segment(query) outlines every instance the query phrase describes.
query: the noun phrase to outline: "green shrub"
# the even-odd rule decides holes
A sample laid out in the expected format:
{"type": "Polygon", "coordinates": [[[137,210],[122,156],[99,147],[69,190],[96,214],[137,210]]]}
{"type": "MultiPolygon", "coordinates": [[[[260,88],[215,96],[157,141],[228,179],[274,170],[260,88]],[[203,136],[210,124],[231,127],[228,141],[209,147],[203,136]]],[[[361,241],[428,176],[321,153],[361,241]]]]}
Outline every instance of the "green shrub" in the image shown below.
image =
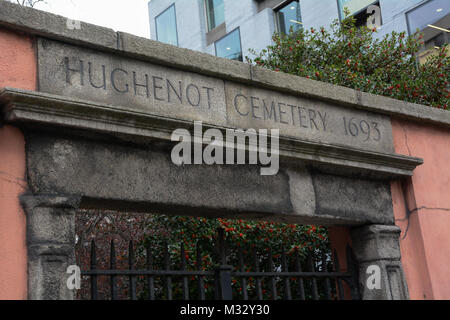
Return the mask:
{"type": "Polygon", "coordinates": [[[297,32],[292,32],[288,35],[274,34],[273,39],[274,44],[259,53],[250,50],[256,57],[252,59],[247,58],[247,62],[269,69],[347,87],[366,92],[386,96],[405,101],[427,105],[448,110],[450,98],[449,80],[450,60],[446,46],[438,50],[438,54],[434,55],[421,65],[417,63],[417,54],[423,44],[422,35],[406,36],[405,32],[399,33],[393,32],[380,39],[373,37],[377,30],[365,27],[359,28],[355,27],[356,20],[347,14],[347,18],[340,22],[336,20],[328,30],[324,28],[306,30],[302,29],[297,32]]]}
{"type": "MultiPolygon", "coordinates": [[[[272,257],[275,268],[280,266],[283,252],[287,254],[290,270],[295,270],[296,253],[305,271],[308,267],[307,256],[320,261],[325,254],[328,260],[332,257],[329,246],[327,228],[320,226],[311,226],[275,223],[263,221],[235,220],[216,218],[205,218],[159,215],[155,215],[146,232],[147,236],[141,244],[139,251],[141,256],[145,256],[145,247],[151,248],[154,253],[153,267],[157,269],[164,269],[164,252],[167,245],[172,269],[178,270],[182,264],[181,257],[182,250],[184,250],[185,266],[187,270],[205,270],[212,271],[221,263],[215,246],[217,242],[218,228],[223,228],[226,239],[227,263],[236,271],[241,267],[248,271],[255,271],[254,261],[254,255],[257,254],[260,260],[260,270],[273,271],[268,269],[268,257],[272,257]],[[242,251],[242,267],[239,262],[239,251],[242,251]],[[196,263],[199,258],[200,264],[196,263]]],[[[206,296],[211,300],[214,296],[214,282],[212,278],[205,278],[204,285],[206,296]]],[[[242,285],[239,279],[233,279],[232,286],[235,297],[239,299],[242,285]]],[[[197,296],[196,280],[193,276],[190,280],[190,294],[193,298],[197,296]]],[[[262,283],[262,291],[265,298],[270,298],[269,283],[265,279],[262,283]]],[[[174,279],[173,292],[175,298],[181,298],[181,288],[174,279]]],[[[249,278],[247,286],[250,295],[255,293],[255,279],[249,278]]],[[[157,293],[158,298],[164,298],[164,291],[160,289],[157,293]]],[[[155,285],[161,288],[164,286],[161,279],[155,285]]],[[[305,283],[306,294],[310,296],[309,290],[305,283]]],[[[146,292],[141,293],[145,296],[146,292]]]]}

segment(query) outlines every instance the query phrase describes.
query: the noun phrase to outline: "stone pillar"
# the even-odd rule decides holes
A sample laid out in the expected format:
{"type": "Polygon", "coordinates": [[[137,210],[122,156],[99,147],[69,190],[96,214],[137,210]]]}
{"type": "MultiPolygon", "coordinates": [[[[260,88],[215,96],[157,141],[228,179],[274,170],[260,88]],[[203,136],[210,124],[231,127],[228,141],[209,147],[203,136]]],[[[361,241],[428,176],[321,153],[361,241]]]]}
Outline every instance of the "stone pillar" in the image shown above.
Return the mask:
{"type": "Polygon", "coordinates": [[[359,283],[361,296],[363,300],[404,300],[409,299],[409,296],[406,282],[400,259],[401,258],[399,240],[400,230],[397,226],[381,225],[370,225],[353,229],[351,233],[353,251],[359,266],[359,283]]]}
{"type": "Polygon", "coordinates": [[[69,276],[66,272],[69,265],[75,264],[75,214],[80,202],[80,197],[47,195],[27,195],[21,196],[21,203],[27,215],[27,239],[28,261],[28,299],[33,300],[74,300],[74,291],[68,289],[66,283],[69,276]]]}

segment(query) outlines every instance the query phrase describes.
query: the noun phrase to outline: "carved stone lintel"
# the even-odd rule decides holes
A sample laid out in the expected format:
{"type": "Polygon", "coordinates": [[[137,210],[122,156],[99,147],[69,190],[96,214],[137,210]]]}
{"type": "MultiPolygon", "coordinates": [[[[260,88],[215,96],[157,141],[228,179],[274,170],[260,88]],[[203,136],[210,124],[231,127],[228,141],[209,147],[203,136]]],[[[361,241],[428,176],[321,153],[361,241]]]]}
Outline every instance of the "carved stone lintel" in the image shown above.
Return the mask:
{"type": "Polygon", "coordinates": [[[399,242],[400,230],[398,227],[385,225],[371,225],[360,227],[352,230],[352,244],[354,253],[359,266],[359,279],[361,295],[363,300],[404,300],[409,299],[408,290],[400,258],[401,258],[399,242]],[[376,280],[379,275],[379,281],[376,280]]]}
{"type": "Polygon", "coordinates": [[[67,267],[75,263],[75,214],[80,202],[80,197],[76,196],[44,195],[36,195],[24,194],[20,199],[27,216],[27,237],[28,259],[28,298],[31,300],[72,300],[74,297],[74,292],[68,289],[66,283],[68,275],[66,273],[67,267]]]}

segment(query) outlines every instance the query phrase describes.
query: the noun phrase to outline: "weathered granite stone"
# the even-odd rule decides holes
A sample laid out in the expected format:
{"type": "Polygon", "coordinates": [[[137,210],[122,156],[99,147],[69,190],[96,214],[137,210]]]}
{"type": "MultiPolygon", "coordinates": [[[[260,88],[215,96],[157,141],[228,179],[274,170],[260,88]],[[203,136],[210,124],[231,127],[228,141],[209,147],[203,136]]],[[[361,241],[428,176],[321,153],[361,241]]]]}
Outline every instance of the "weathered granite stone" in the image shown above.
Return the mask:
{"type": "Polygon", "coordinates": [[[302,140],[334,145],[344,145],[348,147],[386,153],[394,153],[389,117],[358,110],[354,110],[329,103],[230,82],[219,79],[130,59],[79,48],[40,38],[38,44],[39,70],[39,89],[44,92],[86,99],[128,108],[135,111],[185,120],[199,120],[216,125],[225,125],[236,128],[279,129],[282,136],[294,137],[302,140]]]}
{"type": "Polygon", "coordinates": [[[75,264],[75,211],[79,206],[81,197],[77,196],[58,195],[40,195],[24,194],[20,200],[27,217],[28,284],[28,298],[32,300],[70,300],[74,299],[74,291],[68,289],[66,282],[68,276],[66,272],[69,265],[75,264]]]}
{"type": "Polygon", "coordinates": [[[219,216],[258,218],[299,223],[341,224],[356,225],[367,223],[385,223],[392,221],[392,209],[388,203],[390,195],[387,183],[369,180],[363,181],[313,172],[299,161],[293,166],[283,165],[276,176],[261,176],[258,165],[193,165],[175,166],[170,158],[171,144],[123,145],[72,137],[63,138],[37,132],[27,133],[27,157],[28,185],[34,194],[76,194],[82,197],[81,207],[111,209],[125,209],[133,211],[154,212],[160,211],[171,214],[219,216]]]}
{"type": "MultiPolygon", "coordinates": [[[[170,141],[172,132],[176,129],[183,128],[192,132],[193,122],[185,120],[165,117],[147,113],[121,106],[117,106],[86,100],[45,93],[6,88],[0,91],[0,99],[5,120],[12,124],[50,129],[65,132],[74,130],[84,135],[116,137],[122,141],[143,144],[156,139],[162,141],[170,141]]],[[[411,176],[415,167],[423,163],[423,159],[400,155],[375,152],[343,145],[339,146],[310,141],[281,135],[279,143],[281,159],[293,162],[298,160],[312,162],[316,166],[320,166],[321,171],[326,171],[332,174],[351,175],[362,174],[366,177],[381,178],[385,179],[400,176],[411,176]]],[[[203,129],[214,129],[226,133],[224,126],[203,123],[203,129]]]]}
{"type": "Polygon", "coordinates": [[[68,193],[77,194],[102,202],[101,206],[107,206],[111,209],[117,208],[117,202],[131,210],[154,212],[165,207],[167,213],[196,214],[206,213],[212,215],[227,212],[259,213],[263,216],[275,213],[290,213],[292,209],[289,197],[289,188],[287,176],[282,173],[275,176],[265,177],[260,176],[259,167],[244,165],[234,166],[174,165],[170,157],[170,146],[163,148],[151,145],[147,147],[129,146],[75,139],[62,139],[33,133],[27,136],[27,149],[29,185],[34,193],[64,194],[68,193]]]}
{"type": "Polygon", "coordinates": [[[325,102],[276,92],[259,88],[226,82],[226,91],[228,124],[233,127],[237,127],[261,129],[270,129],[275,128],[280,129],[280,135],[293,137],[305,140],[329,144],[349,146],[355,148],[387,153],[394,153],[391,124],[388,117],[367,112],[342,107],[325,102]]]}
{"type": "Polygon", "coordinates": [[[0,25],[35,35],[40,35],[59,40],[64,40],[69,41],[74,44],[81,44],[93,47],[101,47],[108,50],[116,50],[118,45],[117,34],[114,30],[80,21],[73,21],[66,17],[61,16],[12,3],[8,1],[0,1],[0,25]]]}
{"type": "Polygon", "coordinates": [[[122,57],[102,53],[39,38],[38,45],[39,91],[58,94],[64,96],[82,98],[118,106],[123,106],[135,111],[186,120],[197,120],[224,125],[226,121],[226,112],[223,80],[177,70],[122,57]]]}
{"type": "Polygon", "coordinates": [[[325,214],[338,216],[344,218],[348,216],[354,217],[356,215],[366,223],[373,223],[377,221],[382,224],[394,224],[394,219],[389,182],[350,178],[318,173],[312,173],[312,179],[315,192],[317,207],[316,214],[325,214]]]}
{"type": "Polygon", "coordinates": [[[369,225],[367,226],[359,227],[352,230],[352,245],[355,256],[359,266],[359,278],[361,295],[363,300],[405,300],[409,299],[408,289],[401,262],[399,238],[401,229],[393,225],[369,225]],[[376,281],[372,282],[373,277],[379,277],[379,287],[373,286],[376,281]],[[372,270],[379,270],[380,273],[375,272],[372,270]]]}

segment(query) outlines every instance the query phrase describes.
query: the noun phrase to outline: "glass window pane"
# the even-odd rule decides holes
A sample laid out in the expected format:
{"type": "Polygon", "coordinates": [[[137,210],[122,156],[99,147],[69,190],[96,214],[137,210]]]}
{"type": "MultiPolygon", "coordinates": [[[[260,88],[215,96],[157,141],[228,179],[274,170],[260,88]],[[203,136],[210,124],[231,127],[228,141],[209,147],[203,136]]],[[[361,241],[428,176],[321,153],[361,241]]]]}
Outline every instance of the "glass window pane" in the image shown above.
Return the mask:
{"type": "Polygon", "coordinates": [[[358,12],[372,4],[378,1],[370,0],[338,0],[339,7],[341,16],[341,18],[345,18],[344,9],[346,7],[350,10],[350,15],[352,15],[358,12]]]}
{"type": "MultiPolygon", "coordinates": [[[[417,29],[422,30],[427,27],[428,24],[434,25],[434,23],[450,14],[450,0],[433,0],[426,3],[407,13],[407,16],[409,28],[409,33],[414,34],[417,29]]],[[[441,27],[447,29],[450,25],[442,25],[438,27],[441,27]]]]}
{"type": "Polygon", "coordinates": [[[294,32],[298,31],[302,26],[302,20],[301,16],[300,5],[298,1],[293,1],[278,11],[277,15],[278,17],[279,32],[281,33],[288,34],[292,26],[294,32]]]}
{"type": "Polygon", "coordinates": [[[177,30],[176,21],[175,6],[173,5],[162,13],[156,18],[156,22],[157,40],[165,43],[178,46],[177,30]]]}
{"type": "Polygon", "coordinates": [[[221,24],[225,21],[224,10],[224,1],[222,0],[206,0],[207,19],[208,21],[208,30],[210,31],[221,24]]]}
{"type": "Polygon", "coordinates": [[[242,56],[242,52],[240,38],[240,33],[239,29],[237,29],[226,36],[215,43],[216,51],[216,56],[230,59],[235,60],[243,61],[242,56]]]}

